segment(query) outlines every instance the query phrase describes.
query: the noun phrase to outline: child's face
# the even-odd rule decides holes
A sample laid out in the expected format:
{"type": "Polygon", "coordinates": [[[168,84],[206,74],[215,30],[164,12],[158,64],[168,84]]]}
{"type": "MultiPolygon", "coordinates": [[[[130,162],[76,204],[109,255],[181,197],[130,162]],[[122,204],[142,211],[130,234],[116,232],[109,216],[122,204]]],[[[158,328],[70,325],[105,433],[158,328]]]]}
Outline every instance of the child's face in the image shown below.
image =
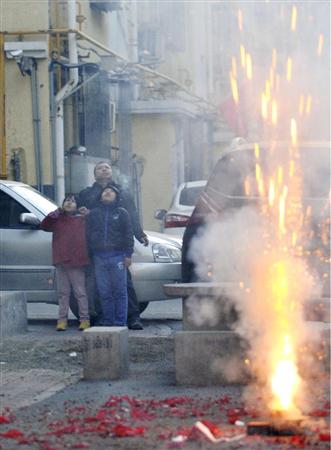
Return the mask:
{"type": "Polygon", "coordinates": [[[102,203],[108,204],[113,203],[116,199],[116,192],[111,189],[112,188],[107,188],[102,192],[101,199],[102,203]]]}
{"type": "Polygon", "coordinates": [[[72,197],[68,197],[63,203],[63,210],[68,213],[73,213],[77,211],[77,205],[75,199],[72,197]]]}

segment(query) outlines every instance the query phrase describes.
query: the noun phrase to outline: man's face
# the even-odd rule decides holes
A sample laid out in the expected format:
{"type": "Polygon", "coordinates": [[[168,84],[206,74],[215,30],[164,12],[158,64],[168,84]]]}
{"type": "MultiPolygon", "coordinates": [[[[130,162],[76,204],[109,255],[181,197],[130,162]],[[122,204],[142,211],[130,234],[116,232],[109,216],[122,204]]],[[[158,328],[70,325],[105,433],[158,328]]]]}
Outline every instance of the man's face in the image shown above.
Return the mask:
{"type": "Polygon", "coordinates": [[[111,180],[112,176],[112,170],[110,165],[106,163],[99,163],[95,168],[95,173],[94,171],[95,177],[95,179],[97,182],[102,180],[111,180]]]}
{"type": "Polygon", "coordinates": [[[114,189],[108,188],[107,188],[102,192],[101,199],[102,203],[107,204],[113,203],[116,199],[116,192],[112,190],[114,189]]]}

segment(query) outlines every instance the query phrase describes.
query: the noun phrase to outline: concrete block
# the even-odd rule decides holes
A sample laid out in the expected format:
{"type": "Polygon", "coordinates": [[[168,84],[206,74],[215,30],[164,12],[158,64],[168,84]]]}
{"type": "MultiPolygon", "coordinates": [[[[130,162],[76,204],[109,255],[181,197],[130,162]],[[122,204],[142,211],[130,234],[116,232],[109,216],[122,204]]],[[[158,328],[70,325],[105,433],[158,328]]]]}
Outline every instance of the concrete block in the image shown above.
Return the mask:
{"type": "Polygon", "coordinates": [[[20,291],[4,291],[0,293],[0,338],[2,338],[16,334],[25,333],[27,330],[27,311],[26,298],[24,293],[20,291]]]}
{"type": "Polygon", "coordinates": [[[82,333],[82,340],[83,362],[84,366],[83,370],[84,374],[84,379],[89,380],[113,380],[123,378],[128,375],[129,363],[128,340],[128,329],[125,327],[93,327],[86,330],[82,333]]]}
{"type": "Polygon", "coordinates": [[[225,295],[213,296],[194,294],[192,296],[183,298],[183,330],[192,331],[229,331],[233,328],[233,324],[238,320],[238,314],[234,307],[233,302],[229,297],[225,295]]]}
{"type": "Polygon", "coordinates": [[[247,343],[235,333],[231,331],[182,331],[175,334],[175,359],[176,383],[181,385],[196,386],[220,385],[235,384],[245,384],[249,382],[249,373],[245,364],[247,343]]]}
{"type": "Polygon", "coordinates": [[[167,284],[163,286],[166,294],[171,297],[182,297],[183,301],[183,330],[192,331],[231,331],[233,328],[233,323],[238,320],[238,316],[232,297],[240,293],[240,288],[238,283],[228,282],[217,283],[209,282],[197,282],[193,283],[187,283],[167,284]]]}

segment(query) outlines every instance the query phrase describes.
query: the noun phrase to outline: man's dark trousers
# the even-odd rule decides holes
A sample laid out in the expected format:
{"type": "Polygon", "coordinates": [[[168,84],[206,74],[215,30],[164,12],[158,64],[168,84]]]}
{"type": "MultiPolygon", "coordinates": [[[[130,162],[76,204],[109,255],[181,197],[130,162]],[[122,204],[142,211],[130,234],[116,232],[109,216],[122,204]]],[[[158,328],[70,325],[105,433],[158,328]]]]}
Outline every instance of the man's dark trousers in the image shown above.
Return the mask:
{"type": "Polygon", "coordinates": [[[140,315],[139,304],[137,296],[135,290],[133,286],[132,278],[130,270],[128,268],[127,273],[127,282],[128,304],[128,324],[129,324],[137,320],[140,320],[140,315]]]}
{"type": "MultiPolygon", "coordinates": [[[[97,289],[95,276],[94,269],[94,265],[90,265],[88,273],[86,278],[87,280],[87,287],[89,302],[89,310],[92,323],[98,322],[102,320],[102,310],[100,300],[97,289]]],[[[128,324],[140,320],[140,312],[138,299],[135,290],[133,286],[132,278],[130,270],[128,268],[127,273],[127,283],[128,305],[128,324]]]]}

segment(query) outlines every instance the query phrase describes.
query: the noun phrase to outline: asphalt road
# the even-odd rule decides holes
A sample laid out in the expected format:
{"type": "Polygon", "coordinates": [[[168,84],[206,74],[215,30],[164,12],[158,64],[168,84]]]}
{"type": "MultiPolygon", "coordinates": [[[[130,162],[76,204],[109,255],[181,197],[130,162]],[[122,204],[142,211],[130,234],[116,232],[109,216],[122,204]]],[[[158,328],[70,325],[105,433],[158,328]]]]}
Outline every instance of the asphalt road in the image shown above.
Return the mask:
{"type": "Polygon", "coordinates": [[[181,448],[185,450],[210,450],[221,447],[227,450],[266,450],[294,450],[301,448],[316,450],[330,450],[328,377],[318,381],[321,395],[316,397],[316,408],[302,434],[286,437],[246,436],[246,424],[251,420],[265,420],[262,404],[244,404],[243,386],[213,386],[197,388],[175,385],[174,332],[181,328],[181,300],[176,299],[164,302],[152,302],[143,315],[145,330],[137,332],[131,331],[129,335],[130,351],[130,373],[128,378],[119,380],[91,382],[82,380],[82,359],[79,333],[75,324],[65,333],[56,333],[53,324],[58,314],[56,305],[32,304],[28,305],[29,330],[27,334],[14,337],[3,346],[1,360],[3,392],[0,398],[0,408],[3,412],[0,435],[3,439],[0,447],[5,450],[61,450],[65,448],[83,448],[93,450],[102,450],[112,448],[119,450],[166,450],[170,448],[181,448]],[[224,442],[215,445],[205,435],[197,434],[195,427],[196,421],[204,421],[216,436],[225,438],[224,442]]]}

